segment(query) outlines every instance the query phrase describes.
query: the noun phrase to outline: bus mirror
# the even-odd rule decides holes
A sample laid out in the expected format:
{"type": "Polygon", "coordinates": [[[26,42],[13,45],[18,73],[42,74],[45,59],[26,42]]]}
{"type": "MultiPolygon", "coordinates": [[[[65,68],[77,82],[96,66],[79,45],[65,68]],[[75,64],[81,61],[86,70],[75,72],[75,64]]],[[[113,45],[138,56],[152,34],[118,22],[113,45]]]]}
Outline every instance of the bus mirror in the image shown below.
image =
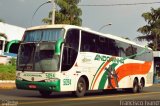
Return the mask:
{"type": "Polygon", "coordinates": [[[63,44],[64,42],[65,41],[61,38],[60,38],[56,41],[55,48],[55,53],[56,55],[60,55],[61,49],[62,42],[63,44]]]}

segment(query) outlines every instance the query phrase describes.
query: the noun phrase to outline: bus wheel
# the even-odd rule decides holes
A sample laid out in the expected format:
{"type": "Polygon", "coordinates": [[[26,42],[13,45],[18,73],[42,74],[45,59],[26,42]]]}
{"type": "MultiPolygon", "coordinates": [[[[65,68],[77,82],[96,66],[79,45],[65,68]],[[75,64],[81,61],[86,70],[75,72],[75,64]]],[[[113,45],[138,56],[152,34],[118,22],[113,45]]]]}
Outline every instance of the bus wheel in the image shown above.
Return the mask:
{"type": "Polygon", "coordinates": [[[42,95],[40,96],[46,97],[50,96],[52,92],[51,91],[47,91],[41,90],[38,92],[42,95]]]}
{"type": "Polygon", "coordinates": [[[141,79],[140,82],[138,92],[142,92],[144,87],[144,79],[141,79]]]}
{"type": "Polygon", "coordinates": [[[86,83],[83,77],[81,77],[78,81],[77,86],[77,90],[76,88],[75,94],[77,97],[81,97],[85,95],[86,91],[86,83]]]}
{"type": "Polygon", "coordinates": [[[133,93],[137,93],[139,89],[139,87],[138,80],[136,79],[134,79],[132,91],[133,93]]]}

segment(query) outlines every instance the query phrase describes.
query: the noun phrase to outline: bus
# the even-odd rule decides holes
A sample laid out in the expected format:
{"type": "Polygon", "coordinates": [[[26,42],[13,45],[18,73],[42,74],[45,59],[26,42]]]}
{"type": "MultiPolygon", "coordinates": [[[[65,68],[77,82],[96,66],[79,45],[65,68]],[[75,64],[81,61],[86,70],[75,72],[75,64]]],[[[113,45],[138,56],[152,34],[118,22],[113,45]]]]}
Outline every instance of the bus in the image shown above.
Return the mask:
{"type": "Polygon", "coordinates": [[[88,28],[81,27],[72,25],[60,25],[45,25],[28,28],[25,32],[19,47],[17,59],[16,84],[17,89],[32,90],[39,91],[42,96],[49,96],[53,92],[61,92],[70,91],[78,97],[83,97],[86,93],[86,91],[97,90],[103,90],[101,91],[110,90],[123,89],[135,93],[142,92],[143,87],[150,87],[153,83],[153,52],[149,47],[139,45],[129,40],[124,39],[120,37],[109,34],[103,34],[99,32],[94,31],[88,28]]]}

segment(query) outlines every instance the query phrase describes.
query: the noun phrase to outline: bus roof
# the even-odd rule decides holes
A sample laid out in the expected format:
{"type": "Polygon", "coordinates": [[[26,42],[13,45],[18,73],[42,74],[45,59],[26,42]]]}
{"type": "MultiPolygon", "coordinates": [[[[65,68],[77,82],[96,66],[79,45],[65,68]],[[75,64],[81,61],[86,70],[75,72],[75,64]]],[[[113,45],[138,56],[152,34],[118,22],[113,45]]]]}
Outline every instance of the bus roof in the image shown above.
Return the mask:
{"type": "MultiPolygon", "coordinates": [[[[27,28],[27,31],[36,30],[41,29],[56,28],[63,28],[67,30],[73,28],[78,29],[91,33],[96,34],[100,36],[105,37],[112,39],[117,40],[131,44],[136,46],[143,47],[144,49],[145,46],[140,45],[132,41],[125,39],[121,37],[109,34],[106,34],[91,30],[90,28],[76,26],[74,25],[59,24],[54,24],[56,25],[46,25],[36,26],[29,28],[27,28]]],[[[153,50],[151,48],[147,47],[148,49],[153,50]]]]}

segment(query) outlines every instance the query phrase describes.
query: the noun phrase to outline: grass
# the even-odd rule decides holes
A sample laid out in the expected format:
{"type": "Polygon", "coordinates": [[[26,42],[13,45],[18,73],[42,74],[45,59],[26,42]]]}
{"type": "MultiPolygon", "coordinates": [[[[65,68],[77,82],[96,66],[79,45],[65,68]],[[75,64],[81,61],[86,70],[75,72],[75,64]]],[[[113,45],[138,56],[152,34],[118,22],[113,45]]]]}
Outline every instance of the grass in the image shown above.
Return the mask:
{"type": "Polygon", "coordinates": [[[10,64],[4,65],[0,64],[0,80],[15,80],[16,76],[15,77],[16,71],[16,65],[10,64]]]}

